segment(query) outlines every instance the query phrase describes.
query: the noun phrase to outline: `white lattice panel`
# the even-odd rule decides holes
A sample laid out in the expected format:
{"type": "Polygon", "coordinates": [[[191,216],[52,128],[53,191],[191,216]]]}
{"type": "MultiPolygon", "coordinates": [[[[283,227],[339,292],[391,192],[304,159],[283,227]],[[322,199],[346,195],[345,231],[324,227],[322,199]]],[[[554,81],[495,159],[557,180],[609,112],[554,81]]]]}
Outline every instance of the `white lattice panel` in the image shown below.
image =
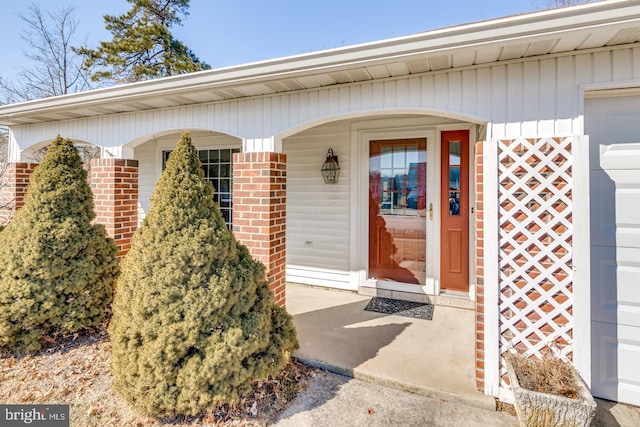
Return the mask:
{"type": "MultiPolygon", "coordinates": [[[[513,346],[531,356],[541,357],[541,350],[548,346],[554,347],[564,356],[572,358],[573,297],[572,248],[572,171],[571,138],[548,138],[543,139],[499,141],[498,153],[499,249],[499,269],[500,355],[513,346]]],[[[500,374],[502,387],[508,387],[504,381],[506,370],[501,361],[500,374]]]]}

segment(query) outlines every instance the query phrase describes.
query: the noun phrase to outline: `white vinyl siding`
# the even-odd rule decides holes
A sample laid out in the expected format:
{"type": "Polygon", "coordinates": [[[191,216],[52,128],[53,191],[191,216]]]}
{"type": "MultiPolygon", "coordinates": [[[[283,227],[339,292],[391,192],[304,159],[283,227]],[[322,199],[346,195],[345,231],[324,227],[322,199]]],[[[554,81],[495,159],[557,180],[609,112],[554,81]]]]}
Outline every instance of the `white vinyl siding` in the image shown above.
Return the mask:
{"type": "Polygon", "coordinates": [[[125,144],[135,145],[160,133],[184,129],[207,129],[250,140],[293,134],[295,130],[353,115],[397,112],[402,113],[449,114],[454,117],[469,118],[488,123],[487,138],[537,137],[582,134],[582,102],[580,86],[584,84],[616,82],[640,78],[640,47],[613,47],[584,53],[549,55],[543,57],[504,61],[491,65],[474,66],[371,81],[234,100],[155,110],[111,115],[100,117],[12,127],[16,140],[22,150],[33,144],[54,138],[57,134],[86,141],[102,147],[116,147],[125,144]]]}
{"type": "Polygon", "coordinates": [[[157,166],[155,161],[156,153],[156,143],[152,141],[135,148],[134,159],[138,161],[138,171],[139,175],[138,186],[139,197],[138,208],[138,221],[141,222],[148,211],[150,207],[150,198],[155,186],[158,177],[157,170],[157,166]]]}
{"type": "Polygon", "coordinates": [[[349,287],[350,254],[349,229],[349,188],[350,172],[349,123],[344,121],[311,129],[283,141],[283,151],[287,156],[287,280],[293,282],[313,284],[344,288],[349,287]],[[337,184],[325,184],[320,171],[330,147],[338,157],[340,168],[339,180],[337,184]]]}

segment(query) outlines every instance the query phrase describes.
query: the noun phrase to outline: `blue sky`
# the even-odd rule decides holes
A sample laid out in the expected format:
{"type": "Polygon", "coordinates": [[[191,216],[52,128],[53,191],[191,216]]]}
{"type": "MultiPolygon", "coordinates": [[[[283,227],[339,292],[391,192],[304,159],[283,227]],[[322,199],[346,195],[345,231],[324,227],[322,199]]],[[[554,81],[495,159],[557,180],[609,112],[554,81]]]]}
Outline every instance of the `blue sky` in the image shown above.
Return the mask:
{"type": "MultiPolygon", "coordinates": [[[[192,49],[195,54],[214,68],[235,65],[406,35],[443,27],[534,11],[533,0],[451,0],[445,1],[417,0],[328,0],[309,2],[302,0],[191,0],[190,15],[183,21],[183,26],[174,28],[174,35],[192,49]]],[[[91,47],[97,46],[99,41],[110,39],[110,34],[104,28],[103,14],[117,15],[126,12],[130,5],[124,0],[35,0],[45,12],[62,6],[77,5],[76,16],[80,22],[77,35],[91,47]]],[[[28,65],[21,52],[29,47],[19,38],[24,24],[16,15],[25,12],[28,2],[20,0],[0,0],[0,6],[3,13],[0,35],[1,56],[0,63],[0,77],[13,78],[20,68],[28,65]]]]}

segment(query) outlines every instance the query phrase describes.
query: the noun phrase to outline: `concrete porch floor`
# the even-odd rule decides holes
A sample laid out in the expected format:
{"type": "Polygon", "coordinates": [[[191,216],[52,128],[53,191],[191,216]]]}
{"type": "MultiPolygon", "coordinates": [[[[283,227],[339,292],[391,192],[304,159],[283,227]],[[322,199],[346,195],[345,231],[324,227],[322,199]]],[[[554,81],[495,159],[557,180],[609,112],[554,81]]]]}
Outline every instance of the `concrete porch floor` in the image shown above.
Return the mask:
{"type": "Polygon", "coordinates": [[[287,283],[287,309],[293,316],[301,348],[293,355],[302,360],[330,371],[383,384],[428,396],[491,410],[495,409],[495,400],[477,390],[475,384],[474,311],[470,310],[436,305],[432,320],[427,320],[363,311],[371,297],[348,292],[287,283]]]}

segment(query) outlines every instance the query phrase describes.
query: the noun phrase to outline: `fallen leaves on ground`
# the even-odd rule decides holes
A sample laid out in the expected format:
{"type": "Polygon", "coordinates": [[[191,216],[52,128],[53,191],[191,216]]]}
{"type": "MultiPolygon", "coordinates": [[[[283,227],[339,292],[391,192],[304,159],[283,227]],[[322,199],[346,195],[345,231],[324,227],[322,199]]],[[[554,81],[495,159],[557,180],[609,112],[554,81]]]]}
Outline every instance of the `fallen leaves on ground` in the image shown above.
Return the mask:
{"type": "Polygon", "coordinates": [[[109,353],[110,343],[107,335],[103,333],[90,333],[50,342],[47,347],[36,354],[23,356],[7,355],[0,357],[0,403],[7,404],[46,403],[70,404],[71,426],[136,426],[200,426],[204,425],[227,426],[264,426],[274,421],[277,416],[307,385],[308,378],[315,373],[313,369],[293,359],[275,378],[254,383],[252,393],[236,405],[221,405],[198,417],[179,416],[170,418],[157,419],[138,414],[125,403],[111,388],[113,379],[109,371],[109,353]]]}

